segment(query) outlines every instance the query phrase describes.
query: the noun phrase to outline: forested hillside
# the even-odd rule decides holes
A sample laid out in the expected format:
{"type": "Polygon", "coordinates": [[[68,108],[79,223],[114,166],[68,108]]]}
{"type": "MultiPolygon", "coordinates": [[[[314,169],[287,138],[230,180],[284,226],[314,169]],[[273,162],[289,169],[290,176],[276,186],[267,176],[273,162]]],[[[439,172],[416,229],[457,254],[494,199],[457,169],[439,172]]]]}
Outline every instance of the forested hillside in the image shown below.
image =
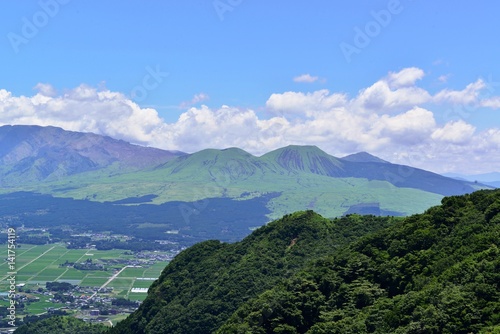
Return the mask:
{"type": "Polygon", "coordinates": [[[46,334],[50,333],[59,334],[103,334],[106,330],[105,326],[86,323],[82,320],[70,317],[55,316],[43,320],[23,325],[17,328],[15,332],[17,334],[46,334]]]}
{"type": "Polygon", "coordinates": [[[500,191],[480,191],[468,195],[445,198],[441,206],[433,207],[424,213],[403,219],[381,218],[355,215],[329,221],[310,211],[293,214],[259,229],[240,243],[227,244],[211,241],[198,244],[182,253],[167,267],[149,292],[148,297],[139,310],[113,329],[112,333],[369,333],[498,333],[500,329],[500,252],[498,245],[500,238],[500,191]],[[345,245],[369,230],[376,231],[345,245]]]}
{"type": "Polygon", "coordinates": [[[372,216],[363,217],[355,215],[333,220],[327,220],[311,211],[290,214],[255,231],[241,242],[230,244],[225,244],[218,241],[207,241],[196,245],[179,254],[166,268],[159,279],[149,290],[148,297],[138,310],[127,319],[120,323],[111,333],[212,333],[224,323],[237,308],[283,281],[292,277],[309,262],[344,246],[349,242],[366,233],[392,224],[397,218],[384,218],[372,216]]]}

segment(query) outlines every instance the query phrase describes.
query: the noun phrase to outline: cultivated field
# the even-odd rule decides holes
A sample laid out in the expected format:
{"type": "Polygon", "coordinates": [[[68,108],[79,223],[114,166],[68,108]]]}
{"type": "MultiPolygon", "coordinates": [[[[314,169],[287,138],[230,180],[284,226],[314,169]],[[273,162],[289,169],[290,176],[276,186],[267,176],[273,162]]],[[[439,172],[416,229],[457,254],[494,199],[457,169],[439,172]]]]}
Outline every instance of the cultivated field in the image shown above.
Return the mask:
{"type": "MultiPolygon", "coordinates": [[[[15,257],[16,285],[24,284],[23,290],[36,290],[40,287],[45,288],[45,282],[67,282],[78,286],[100,287],[104,284],[118,271],[126,267],[119,275],[105,286],[113,288],[112,295],[135,300],[142,300],[146,297],[146,293],[132,293],[131,288],[148,288],[153,282],[152,278],[156,279],[168,262],[158,262],[152,266],[129,267],[124,263],[117,263],[107,264],[105,260],[132,260],[135,256],[126,254],[125,250],[115,250],[103,251],[83,249],[66,249],[65,244],[33,245],[23,244],[20,248],[17,244],[15,257]],[[93,263],[104,263],[105,270],[78,270],[72,267],[60,266],[66,262],[83,262],[91,258],[93,263]]],[[[4,259],[0,264],[0,292],[5,293],[9,291],[9,277],[7,273],[12,271],[6,262],[7,254],[7,245],[3,244],[4,249],[1,253],[4,259]]],[[[46,301],[43,297],[40,302],[30,303],[30,310],[34,313],[43,312],[45,307],[57,307],[57,305],[46,301]]],[[[5,304],[0,301],[0,305],[5,304]]],[[[19,285],[16,290],[20,289],[19,285]]]]}

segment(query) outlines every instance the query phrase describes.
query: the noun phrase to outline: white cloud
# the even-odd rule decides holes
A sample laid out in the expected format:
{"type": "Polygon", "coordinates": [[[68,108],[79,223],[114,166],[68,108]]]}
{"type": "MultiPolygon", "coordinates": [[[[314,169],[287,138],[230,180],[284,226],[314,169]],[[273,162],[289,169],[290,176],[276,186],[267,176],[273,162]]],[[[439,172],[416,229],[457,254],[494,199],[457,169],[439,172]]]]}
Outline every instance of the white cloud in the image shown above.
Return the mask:
{"type": "MultiPolygon", "coordinates": [[[[272,94],[266,102],[267,109],[274,116],[265,118],[257,111],[224,106],[215,109],[204,105],[189,108],[183,112],[175,122],[168,123],[163,120],[155,109],[141,107],[124,94],[83,85],[58,94],[48,83],[36,85],[37,93],[32,96],[16,96],[4,89],[0,89],[0,124],[30,124],[59,126],[67,130],[92,132],[142,144],[163,148],[194,152],[208,147],[221,148],[236,146],[255,154],[261,154],[289,144],[304,144],[317,145],[324,150],[337,156],[362,151],[368,151],[384,159],[398,163],[409,164],[436,171],[483,171],[500,170],[500,129],[494,127],[479,132],[473,125],[461,120],[440,124],[436,124],[435,101],[440,103],[438,110],[443,110],[442,104],[454,106],[458,102],[471,102],[490,108],[500,108],[500,97],[494,96],[481,100],[478,94],[484,84],[479,80],[466,87],[463,91],[443,90],[432,97],[429,92],[414,85],[425,74],[420,69],[410,68],[386,76],[354,96],[323,90],[312,92],[289,92],[272,94]]],[[[201,93],[194,96],[191,102],[200,103],[209,97],[201,93]]]]}
{"type": "Polygon", "coordinates": [[[410,144],[416,144],[428,138],[428,136],[436,126],[435,120],[432,112],[422,108],[416,107],[406,112],[393,117],[386,115],[381,116],[374,125],[374,129],[376,129],[377,133],[390,139],[395,144],[401,143],[410,144]]]}
{"type": "Polygon", "coordinates": [[[432,100],[431,95],[424,89],[415,86],[415,82],[419,80],[424,76],[424,72],[420,69],[411,67],[404,69],[398,72],[391,72],[384,78],[376,82],[367,88],[360,90],[359,94],[351,100],[349,108],[357,110],[358,112],[383,114],[403,112],[416,106],[427,103],[432,100]]]}
{"type": "Polygon", "coordinates": [[[58,126],[68,130],[91,132],[103,134],[137,143],[147,144],[151,139],[152,131],[163,123],[154,109],[146,108],[141,108],[122,94],[109,91],[100,91],[84,84],[74,89],[70,90],[59,96],[49,97],[40,92],[31,97],[20,96],[16,97],[4,90],[0,91],[0,124],[33,124],[45,126],[49,125],[58,126]]]}
{"type": "Polygon", "coordinates": [[[438,81],[442,83],[446,83],[449,79],[451,75],[449,74],[445,75],[442,75],[438,77],[438,81]]]}
{"type": "Polygon", "coordinates": [[[53,97],[57,95],[57,92],[55,88],[51,85],[49,84],[39,83],[33,88],[37,91],[42,95],[45,96],[49,97],[53,97]]]}
{"type": "Polygon", "coordinates": [[[202,93],[195,94],[191,100],[189,101],[185,101],[180,104],[180,108],[182,109],[185,109],[197,104],[201,102],[207,101],[210,98],[208,94],[201,92],[202,93]]]}
{"type": "Polygon", "coordinates": [[[347,102],[347,98],[345,94],[330,94],[329,90],[324,89],[312,93],[292,92],[287,92],[280,94],[272,94],[266,103],[266,107],[270,109],[271,111],[276,113],[299,114],[303,114],[311,116],[315,111],[326,111],[336,107],[344,106],[347,102]]]}
{"type": "Polygon", "coordinates": [[[443,127],[435,129],[431,136],[432,139],[455,144],[464,144],[472,140],[476,128],[470,124],[467,123],[462,120],[457,121],[453,121],[446,124],[443,127]]]}
{"type": "Polygon", "coordinates": [[[430,94],[425,90],[415,86],[409,87],[403,87],[395,89],[391,89],[386,81],[381,80],[369,87],[361,91],[357,98],[353,102],[360,107],[369,112],[375,112],[381,114],[389,112],[396,112],[422,104],[426,103],[431,100],[430,94]]]}
{"type": "Polygon", "coordinates": [[[478,102],[479,92],[486,87],[486,85],[483,80],[479,79],[477,81],[466,86],[466,88],[460,91],[445,89],[437,93],[434,97],[434,101],[440,103],[460,104],[464,105],[475,104],[478,102]]]}
{"type": "Polygon", "coordinates": [[[318,76],[312,76],[309,74],[303,74],[299,76],[298,76],[293,79],[294,82],[303,83],[311,83],[315,82],[320,79],[319,78],[318,76]]]}
{"type": "Polygon", "coordinates": [[[494,97],[482,100],[480,103],[481,106],[484,107],[495,109],[500,109],[500,97],[496,96],[497,97],[494,97]]]}
{"type": "Polygon", "coordinates": [[[269,147],[277,148],[287,144],[282,135],[291,125],[285,118],[277,117],[261,121],[253,110],[243,110],[226,106],[213,110],[205,106],[198,108],[193,108],[181,114],[177,122],[163,125],[154,135],[152,141],[153,146],[158,146],[192,152],[207,148],[221,148],[237,146],[255,153],[266,153],[269,147]]]}
{"type": "Polygon", "coordinates": [[[425,74],[423,70],[415,67],[406,68],[398,72],[390,72],[386,80],[391,88],[396,88],[412,86],[416,83],[415,82],[423,78],[425,74]]]}

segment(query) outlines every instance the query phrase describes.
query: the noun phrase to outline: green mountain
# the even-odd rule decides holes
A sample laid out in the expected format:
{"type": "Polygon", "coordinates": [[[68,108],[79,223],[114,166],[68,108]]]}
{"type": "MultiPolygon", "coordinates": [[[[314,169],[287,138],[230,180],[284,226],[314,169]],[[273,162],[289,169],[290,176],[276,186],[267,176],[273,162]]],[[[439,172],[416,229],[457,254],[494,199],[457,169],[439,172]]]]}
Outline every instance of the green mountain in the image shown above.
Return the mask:
{"type": "Polygon", "coordinates": [[[221,150],[209,149],[176,158],[156,167],[131,173],[111,174],[105,171],[78,174],[57,182],[47,182],[18,190],[39,191],[57,196],[102,201],[116,201],[126,198],[135,198],[150,195],[156,196],[153,202],[157,204],[174,201],[198,201],[221,197],[244,200],[260,197],[273,193],[279,194],[266,204],[271,213],[268,218],[273,219],[294,211],[312,209],[325,216],[332,217],[352,212],[364,204],[362,213],[404,215],[422,212],[430,206],[438,204],[443,196],[468,193],[481,188],[479,184],[451,179],[429,172],[411,167],[379,162],[354,162],[333,157],[316,147],[308,146],[288,146],[257,157],[237,148],[221,150]]]}
{"type": "Polygon", "coordinates": [[[479,191],[471,194],[444,198],[440,206],[433,207],[423,213],[405,218],[387,218],[353,215],[338,219],[328,220],[310,211],[291,214],[258,229],[242,241],[231,245],[209,240],[196,245],[179,254],[165,269],[150,289],[147,298],[137,311],[112,329],[110,333],[318,333],[500,333],[500,251],[498,245],[500,238],[500,191],[479,191]]]}
{"type": "Polygon", "coordinates": [[[361,152],[353,154],[343,157],[342,160],[354,162],[374,162],[385,163],[389,163],[389,162],[372,155],[366,152],[361,152]]]}
{"type": "Polygon", "coordinates": [[[183,202],[209,201],[216,198],[226,198],[238,201],[245,201],[258,198],[266,201],[265,208],[270,211],[268,219],[274,219],[291,212],[311,209],[327,217],[340,216],[347,213],[356,213],[383,215],[407,215],[422,212],[429,207],[438,204],[443,196],[468,193],[487,186],[462,180],[457,180],[419,169],[387,162],[365,153],[360,153],[342,158],[331,156],[315,146],[287,146],[257,157],[237,148],[230,148],[221,150],[209,149],[189,154],[143,147],[92,134],[75,133],[52,127],[6,126],[0,128],[0,193],[5,194],[22,191],[34,192],[60,197],[101,202],[159,204],[178,201],[183,202]]]}
{"type": "Polygon", "coordinates": [[[288,172],[291,175],[296,175],[302,173],[308,173],[326,176],[342,176],[343,172],[343,165],[340,160],[325,153],[325,152],[314,146],[299,146],[291,145],[268,153],[262,156],[262,160],[267,161],[272,164],[279,166],[279,170],[288,172]]]}

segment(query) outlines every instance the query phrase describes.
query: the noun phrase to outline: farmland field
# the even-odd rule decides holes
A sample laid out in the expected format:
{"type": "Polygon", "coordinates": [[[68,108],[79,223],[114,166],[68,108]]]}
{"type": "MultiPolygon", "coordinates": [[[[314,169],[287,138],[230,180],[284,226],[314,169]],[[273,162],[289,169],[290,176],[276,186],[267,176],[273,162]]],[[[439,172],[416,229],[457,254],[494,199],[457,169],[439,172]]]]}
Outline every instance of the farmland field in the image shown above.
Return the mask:
{"type": "MultiPolygon", "coordinates": [[[[128,266],[127,262],[135,259],[134,255],[124,250],[115,250],[103,251],[84,249],[67,249],[65,244],[34,245],[23,244],[17,245],[15,257],[16,273],[16,291],[34,291],[40,287],[45,288],[45,282],[66,282],[83,287],[100,287],[104,284],[119,270],[125,268],[120,274],[105,286],[113,288],[111,295],[137,300],[142,300],[146,297],[146,293],[131,293],[131,288],[148,288],[159,275],[168,262],[163,260],[152,264],[137,266],[128,266]],[[102,270],[79,270],[63,264],[70,262],[80,263],[90,260],[93,264],[102,264],[102,270]]],[[[7,248],[5,244],[2,253],[4,259],[0,264],[0,292],[5,293],[9,291],[9,277],[7,273],[12,272],[6,261],[7,255],[7,248]]],[[[46,307],[57,307],[61,305],[49,303],[48,298],[41,298],[40,302],[32,302],[27,309],[30,314],[43,313],[46,307]]]]}

